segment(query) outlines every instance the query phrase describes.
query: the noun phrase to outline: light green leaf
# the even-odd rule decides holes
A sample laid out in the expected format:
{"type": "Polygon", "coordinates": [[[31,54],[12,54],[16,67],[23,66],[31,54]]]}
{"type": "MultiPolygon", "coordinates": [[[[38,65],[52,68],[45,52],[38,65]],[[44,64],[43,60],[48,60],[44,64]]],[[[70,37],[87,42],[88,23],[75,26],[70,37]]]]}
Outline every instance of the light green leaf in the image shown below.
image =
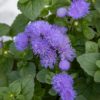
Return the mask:
{"type": "Polygon", "coordinates": [[[88,100],[82,95],[80,95],[76,97],[76,100],[88,100]]]}
{"type": "Polygon", "coordinates": [[[94,77],[94,81],[96,82],[100,82],[100,70],[99,70],[95,72],[94,77]]]}
{"type": "Polygon", "coordinates": [[[9,89],[12,90],[10,91],[16,95],[20,94],[21,90],[21,84],[20,80],[17,80],[15,81],[9,85],[9,89]]]}
{"type": "Polygon", "coordinates": [[[85,45],[86,53],[94,53],[98,52],[98,44],[94,42],[90,41],[87,41],[85,45]]]}
{"type": "Polygon", "coordinates": [[[56,91],[52,88],[49,90],[49,94],[52,96],[53,96],[57,95],[56,91]]]}
{"type": "Polygon", "coordinates": [[[96,62],[96,61],[100,59],[100,53],[90,53],[88,54],[84,54],[78,57],[77,60],[79,63],[81,68],[88,74],[92,76],[94,76],[95,73],[97,69],[96,62]]]}
{"type": "Polygon", "coordinates": [[[97,60],[96,63],[97,67],[100,68],[100,60],[97,60]]]}
{"type": "Polygon", "coordinates": [[[37,80],[42,83],[44,83],[51,84],[51,80],[54,75],[54,73],[47,70],[48,69],[44,69],[40,71],[39,71],[37,75],[37,80]]]}
{"type": "Polygon", "coordinates": [[[31,100],[33,96],[34,92],[34,79],[32,75],[28,75],[28,76],[23,78],[21,81],[22,85],[21,84],[22,88],[22,95],[25,96],[25,100],[31,100]]]}

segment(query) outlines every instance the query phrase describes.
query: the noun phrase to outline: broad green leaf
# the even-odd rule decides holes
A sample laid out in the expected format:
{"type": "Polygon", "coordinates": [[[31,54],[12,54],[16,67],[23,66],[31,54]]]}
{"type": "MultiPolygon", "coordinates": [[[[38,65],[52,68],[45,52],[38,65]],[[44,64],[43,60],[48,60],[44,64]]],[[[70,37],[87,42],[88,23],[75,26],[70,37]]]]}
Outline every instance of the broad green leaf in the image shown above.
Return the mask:
{"type": "Polygon", "coordinates": [[[34,78],[36,73],[36,68],[34,64],[35,63],[29,63],[27,64],[23,67],[20,69],[20,73],[22,77],[24,77],[28,75],[32,75],[34,78]]]}
{"type": "Polygon", "coordinates": [[[44,83],[51,84],[51,80],[54,74],[54,73],[47,70],[48,69],[44,69],[40,71],[39,71],[37,75],[37,80],[42,83],[44,83]]]}
{"type": "Polygon", "coordinates": [[[15,81],[9,85],[9,89],[12,90],[10,91],[16,95],[20,94],[21,90],[21,84],[20,80],[17,80],[15,81]]]}
{"type": "Polygon", "coordinates": [[[30,20],[23,15],[24,14],[19,14],[14,21],[11,27],[11,31],[10,34],[14,36],[19,33],[24,31],[25,28],[29,21],[30,20]]]}
{"type": "Polygon", "coordinates": [[[21,4],[19,1],[18,6],[18,7],[25,16],[31,20],[35,20],[41,13],[44,8],[45,4],[46,4],[48,3],[44,0],[30,0],[26,3],[21,4]]]}
{"type": "Polygon", "coordinates": [[[8,35],[10,28],[8,25],[4,24],[0,24],[0,36],[4,35],[8,35]]]}
{"type": "Polygon", "coordinates": [[[95,72],[94,77],[94,81],[96,82],[100,82],[100,70],[99,70],[95,72]]]}
{"type": "Polygon", "coordinates": [[[22,91],[22,95],[25,96],[25,100],[31,100],[33,96],[34,92],[34,80],[32,75],[28,75],[28,76],[23,78],[21,81],[22,85],[21,83],[22,91]]]}
{"type": "Polygon", "coordinates": [[[97,67],[100,68],[100,60],[97,60],[96,63],[97,67]]]}
{"type": "Polygon", "coordinates": [[[89,54],[84,54],[78,57],[77,60],[79,63],[81,68],[88,74],[92,76],[94,76],[95,73],[97,69],[96,62],[96,61],[100,59],[100,53],[87,53],[89,54]]]}
{"type": "Polygon", "coordinates": [[[94,53],[98,52],[98,44],[94,42],[90,41],[87,41],[85,45],[86,53],[94,53]]]}

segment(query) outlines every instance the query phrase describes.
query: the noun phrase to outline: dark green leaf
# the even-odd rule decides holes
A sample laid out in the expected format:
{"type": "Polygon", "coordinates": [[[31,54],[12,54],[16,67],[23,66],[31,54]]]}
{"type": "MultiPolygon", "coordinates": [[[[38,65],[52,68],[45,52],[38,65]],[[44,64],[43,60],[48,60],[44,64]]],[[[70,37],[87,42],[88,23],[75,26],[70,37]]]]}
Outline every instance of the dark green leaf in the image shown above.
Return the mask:
{"type": "Polygon", "coordinates": [[[0,24],[0,36],[4,35],[8,35],[10,28],[8,25],[4,24],[0,24]]]}
{"type": "Polygon", "coordinates": [[[48,3],[44,1],[46,0],[30,0],[26,3],[22,4],[20,2],[18,3],[18,7],[22,12],[25,16],[31,20],[35,20],[41,13],[41,12],[44,8],[45,4],[46,4],[48,3]]]}

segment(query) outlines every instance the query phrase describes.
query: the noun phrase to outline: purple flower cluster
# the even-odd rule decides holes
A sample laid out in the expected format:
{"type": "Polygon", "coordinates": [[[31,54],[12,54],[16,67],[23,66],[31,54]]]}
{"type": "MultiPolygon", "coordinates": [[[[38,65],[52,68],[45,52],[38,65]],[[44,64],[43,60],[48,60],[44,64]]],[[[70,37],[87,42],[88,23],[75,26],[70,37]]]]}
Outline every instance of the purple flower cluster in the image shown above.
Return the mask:
{"type": "Polygon", "coordinates": [[[70,7],[69,7],[67,11],[67,9],[65,10],[64,8],[64,10],[61,8],[60,7],[57,11],[57,16],[59,17],[63,16],[64,17],[67,15],[72,17],[74,19],[78,19],[83,17],[87,15],[89,12],[90,3],[89,3],[84,0],[73,0],[71,3],[70,7]],[[61,10],[60,11],[60,9],[61,9],[61,10]]]}
{"type": "Polygon", "coordinates": [[[29,23],[26,28],[24,33],[21,33],[17,35],[15,40],[15,44],[18,50],[22,51],[23,50],[27,47],[28,43],[30,43],[32,47],[32,49],[35,55],[38,55],[40,57],[40,61],[42,65],[46,68],[48,67],[53,68],[55,63],[56,63],[57,57],[59,57],[61,61],[59,65],[59,68],[62,70],[68,70],[70,67],[70,63],[75,57],[76,56],[75,53],[74,49],[71,46],[70,41],[67,35],[66,36],[67,29],[65,27],[61,27],[56,25],[52,25],[45,21],[34,21],[36,22],[29,23]]]}
{"type": "Polygon", "coordinates": [[[53,89],[60,95],[61,99],[62,100],[74,100],[75,98],[76,93],[75,92],[73,88],[73,81],[72,77],[66,74],[61,73],[56,75],[52,78],[52,81],[53,89]]]}

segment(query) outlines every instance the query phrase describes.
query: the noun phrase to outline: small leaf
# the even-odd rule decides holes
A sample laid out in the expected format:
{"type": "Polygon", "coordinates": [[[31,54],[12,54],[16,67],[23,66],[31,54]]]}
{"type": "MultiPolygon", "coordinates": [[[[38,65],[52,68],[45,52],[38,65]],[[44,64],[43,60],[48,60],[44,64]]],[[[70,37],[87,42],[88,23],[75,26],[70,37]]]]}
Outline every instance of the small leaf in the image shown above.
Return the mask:
{"type": "Polygon", "coordinates": [[[100,82],[100,70],[96,71],[96,73],[94,75],[94,81],[96,82],[100,82]]]}
{"type": "Polygon", "coordinates": [[[76,97],[76,100],[88,100],[82,95],[80,95],[76,97]]]}

